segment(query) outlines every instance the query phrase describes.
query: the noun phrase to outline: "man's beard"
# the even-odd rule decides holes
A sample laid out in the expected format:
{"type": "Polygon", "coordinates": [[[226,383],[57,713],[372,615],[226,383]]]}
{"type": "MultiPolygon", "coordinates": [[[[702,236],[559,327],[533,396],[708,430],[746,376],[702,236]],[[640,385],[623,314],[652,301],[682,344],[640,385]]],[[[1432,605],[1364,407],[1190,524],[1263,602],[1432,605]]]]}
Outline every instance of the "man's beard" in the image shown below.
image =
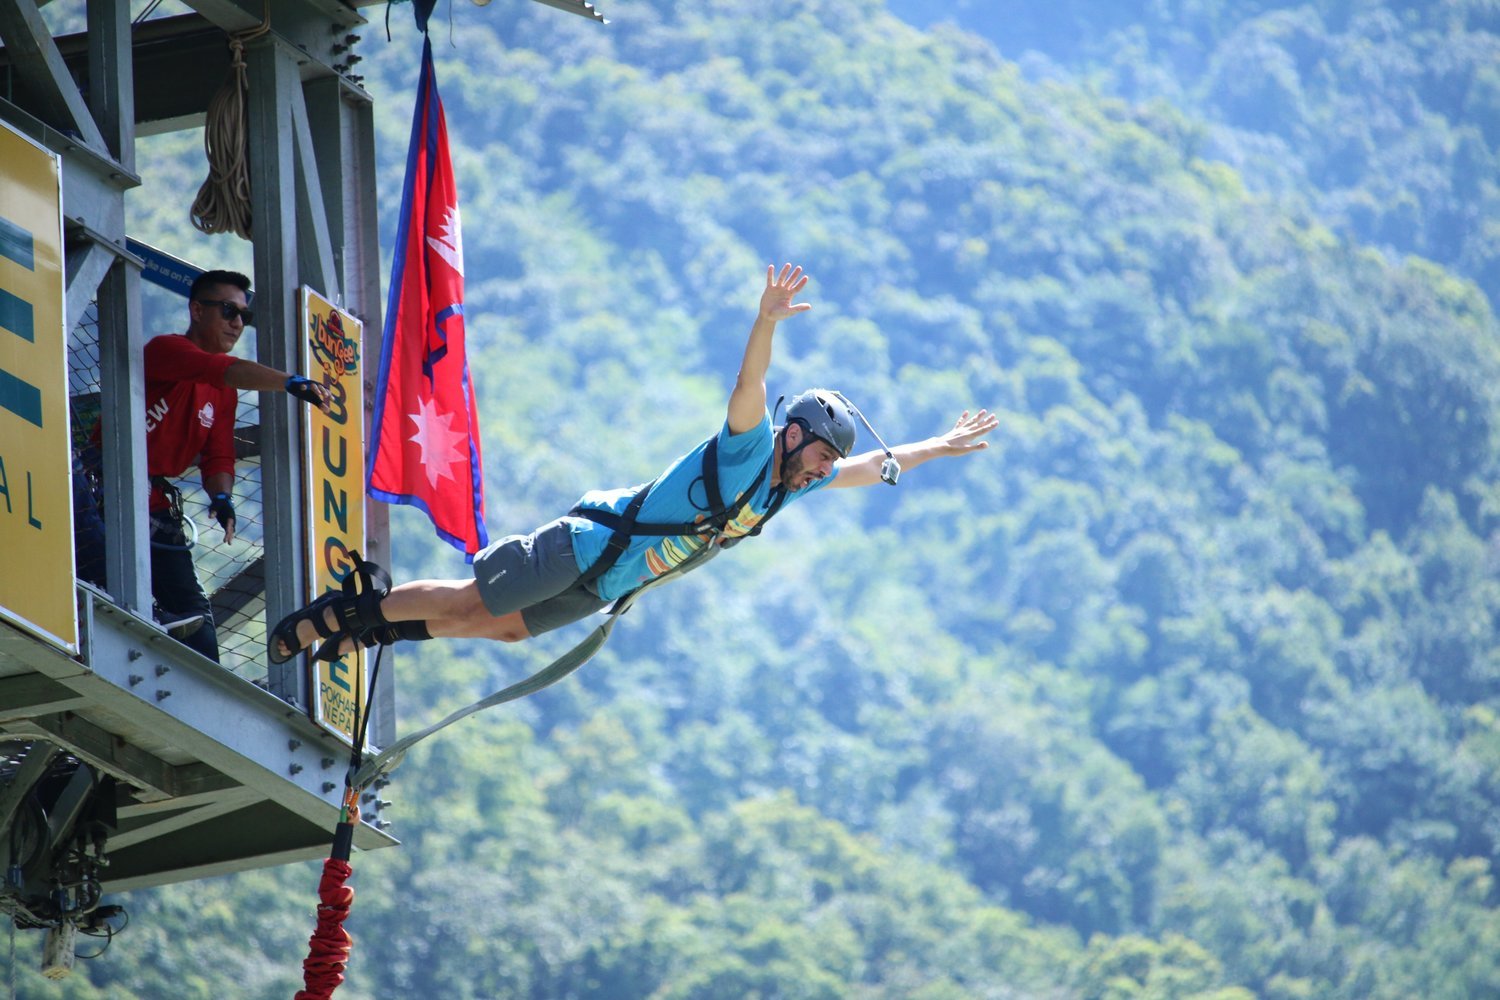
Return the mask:
{"type": "Polygon", "coordinates": [[[787,469],[782,483],[788,490],[795,491],[804,488],[821,477],[813,474],[803,454],[799,453],[793,456],[787,463],[787,469]],[[807,475],[812,475],[804,482],[800,481],[807,475]]]}

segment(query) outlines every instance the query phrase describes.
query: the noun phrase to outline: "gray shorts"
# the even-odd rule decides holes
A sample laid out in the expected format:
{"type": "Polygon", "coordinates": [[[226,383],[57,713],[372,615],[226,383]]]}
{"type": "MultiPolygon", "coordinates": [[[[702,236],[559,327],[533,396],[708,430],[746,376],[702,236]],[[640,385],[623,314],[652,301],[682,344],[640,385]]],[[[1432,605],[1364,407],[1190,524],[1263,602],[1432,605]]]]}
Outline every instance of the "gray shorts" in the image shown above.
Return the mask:
{"type": "Polygon", "coordinates": [[[528,535],[513,535],[497,540],[479,553],[473,564],[476,582],[482,600],[487,610],[497,617],[519,610],[529,633],[535,636],[581,619],[601,610],[609,604],[578,583],[580,572],[574,555],[568,521],[560,518],[542,526],[528,535]]]}

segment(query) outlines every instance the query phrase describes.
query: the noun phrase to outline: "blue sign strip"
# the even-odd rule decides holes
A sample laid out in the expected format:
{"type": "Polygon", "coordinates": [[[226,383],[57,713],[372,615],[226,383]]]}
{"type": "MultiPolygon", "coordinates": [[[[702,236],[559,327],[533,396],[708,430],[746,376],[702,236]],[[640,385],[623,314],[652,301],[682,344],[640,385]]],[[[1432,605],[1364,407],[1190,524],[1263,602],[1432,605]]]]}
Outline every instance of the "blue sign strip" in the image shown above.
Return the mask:
{"type": "Polygon", "coordinates": [[[0,368],[0,407],[11,412],[39,428],[43,427],[40,391],[37,387],[5,371],[0,368]]]}
{"type": "Polygon", "coordinates": [[[11,332],[29,342],[35,343],[34,326],[34,314],[32,304],[3,289],[0,289],[0,327],[11,332]]]}
{"type": "Polygon", "coordinates": [[[129,251],[142,259],[144,263],[142,277],[154,284],[176,293],[185,298],[189,296],[192,283],[204,271],[199,268],[156,248],[133,239],[127,239],[126,244],[129,251]]]}
{"type": "Polygon", "coordinates": [[[34,253],[34,241],[31,232],[0,216],[0,256],[4,256],[29,270],[35,270],[34,253]]]}

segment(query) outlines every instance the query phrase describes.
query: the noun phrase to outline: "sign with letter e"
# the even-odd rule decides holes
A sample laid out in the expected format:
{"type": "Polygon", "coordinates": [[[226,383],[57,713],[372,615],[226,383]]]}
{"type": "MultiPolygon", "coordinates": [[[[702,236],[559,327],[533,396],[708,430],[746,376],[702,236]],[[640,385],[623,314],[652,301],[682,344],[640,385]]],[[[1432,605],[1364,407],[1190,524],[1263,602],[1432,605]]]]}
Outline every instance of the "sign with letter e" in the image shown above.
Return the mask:
{"type": "Polygon", "coordinates": [[[73,538],[62,215],[59,157],[0,122],[0,553],[8,569],[0,575],[0,616],[72,654],[78,653],[73,538]]]}
{"type": "MultiPolygon", "coordinates": [[[[362,323],[304,285],[301,291],[301,361],[303,374],[327,387],[332,402],[329,414],[314,406],[306,407],[305,434],[306,456],[308,565],[310,594],[315,597],[339,589],[354,567],[349,552],[365,550],[364,473],[365,444],[362,339],[362,323]]],[[[365,706],[367,678],[363,648],[330,662],[313,660],[311,711],[315,722],[353,745],[356,714],[365,706]]]]}

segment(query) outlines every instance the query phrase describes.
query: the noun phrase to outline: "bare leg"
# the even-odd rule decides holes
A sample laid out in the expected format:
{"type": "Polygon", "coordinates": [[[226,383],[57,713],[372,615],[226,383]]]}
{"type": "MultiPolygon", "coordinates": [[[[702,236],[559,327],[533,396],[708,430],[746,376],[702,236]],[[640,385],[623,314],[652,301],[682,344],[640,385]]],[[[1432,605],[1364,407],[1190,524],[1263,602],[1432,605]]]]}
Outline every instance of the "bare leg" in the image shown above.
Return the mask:
{"type": "MultiPolygon", "coordinates": [[[[518,610],[498,617],[492,615],[484,605],[474,580],[421,580],[406,583],[393,588],[380,604],[381,613],[390,622],[417,620],[426,622],[430,634],[435,638],[485,638],[509,642],[519,641],[531,637],[518,610]]],[[[303,621],[297,627],[298,641],[304,649],[320,638],[311,621],[303,621]]],[[[331,609],[324,614],[326,627],[336,629],[339,623],[331,609]]],[[[341,652],[349,652],[356,647],[355,639],[350,638],[341,643],[341,652]]]]}
{"type": "Polygon", "coordinates": [[[466,582],[454,581],[418,581],[395,588],[382,604],[382,612],[390,621],[413,620],[426,620],[429,633],[435,638],[483,638],[511,642],[531,637],[518,610],[497,617],[491,614],[482,602],[477,584],[471,580],[466,582]]]}
{"type": "Polygon", "coordinates": [[[466,580],[418,580],[395,586],[381,603],[381,612],[389,621],[466,619],[480,617],[491,617],[481,601],[476,581],[466,580]]]}

